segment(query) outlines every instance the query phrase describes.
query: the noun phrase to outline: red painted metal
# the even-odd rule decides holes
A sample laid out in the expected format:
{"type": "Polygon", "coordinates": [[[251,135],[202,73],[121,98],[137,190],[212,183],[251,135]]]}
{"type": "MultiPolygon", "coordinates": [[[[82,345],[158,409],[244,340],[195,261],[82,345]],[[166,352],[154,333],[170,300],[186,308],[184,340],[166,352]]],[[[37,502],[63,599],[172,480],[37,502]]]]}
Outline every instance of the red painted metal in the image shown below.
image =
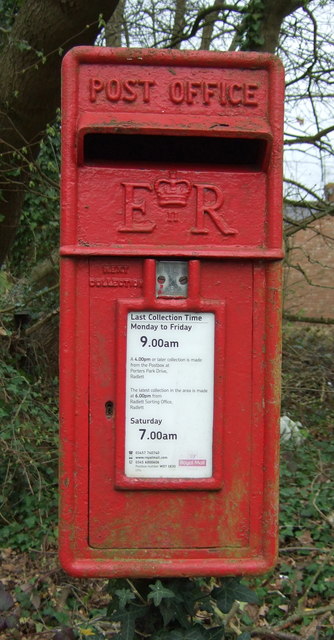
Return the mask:
{"type": "Polygon", "coordinates": [[[224,53],[113,49],[85,47],[74,49],[65,56],[63,67],[61,293],[61,474],[60,556],[64,569],[77,576],[133,577],[253,574],[268,570],[275,562],[277,542],[279,407],[281,228],[283,73],[280,62],[272,55],[252,53],[224,53]],[[125,422],[127,315],[133,311],[214,313],[215,321],[213,435],[213,469],[211,478],[128,477],[125,472],[125,422]],[[156,263],[161,258],[187,261],[189,270],[189,289],[185,297],[165,297],[155,295],[156,263]]]}

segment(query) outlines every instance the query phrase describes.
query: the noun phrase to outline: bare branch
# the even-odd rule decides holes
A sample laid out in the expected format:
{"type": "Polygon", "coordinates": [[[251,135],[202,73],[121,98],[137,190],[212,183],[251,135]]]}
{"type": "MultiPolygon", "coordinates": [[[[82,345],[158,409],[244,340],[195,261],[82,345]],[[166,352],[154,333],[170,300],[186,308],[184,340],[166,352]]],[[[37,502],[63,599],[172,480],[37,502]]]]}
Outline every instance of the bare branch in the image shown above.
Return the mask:
{"type": "Polygon", "coordinates": [[[299,77],[291,81],[286,83],[286,87],[287,87],[305,78],[310,76],[318,60],[317,36],[317,24],[313,14],[306,6],[302,6],[303,11],[306,13],[312,22],[313,26],[313,58],[311,63],[299,77]]]}
{"type": "MultiPolygon", "coordinates": [[[[284,178],[284,182],[287,184],[290,184],[297,187],[303,191],[304,191],[310,195],[314,200],[319,202],[323,202],[322,200],[317,193],[305,185],[302,184],[294,180],[288,178],[284,178]]],[[[302,206],[302,201],[301,204],[302,206]]]]}
{"type": "Polygon", "coordinates": [[[183,41],[188,40],[195,36],[198,32],[203,26],[204,21],[210,14],[215,13],[222,10],[232,11],[238,14],[243,14],[246,10],[243,8],[237,8],[233,5],[218,2],[213,5],[199,11],[193,24],[191,28],[188,33],[184,33],[181,37],[169,45],[169,49],[173,46],[179,45],[183,41]]]}
{"type": "Polygon", "coordinates": [[[326,136],[330,133],[334,131],[334,125],[319,131],[316,134],[308,136],[302,136],[294,138],[290,140],[285,140],[284,143],[285,146],[289,146],[299,144],[312,144],[318,141],[322,138],[326,136]]]}

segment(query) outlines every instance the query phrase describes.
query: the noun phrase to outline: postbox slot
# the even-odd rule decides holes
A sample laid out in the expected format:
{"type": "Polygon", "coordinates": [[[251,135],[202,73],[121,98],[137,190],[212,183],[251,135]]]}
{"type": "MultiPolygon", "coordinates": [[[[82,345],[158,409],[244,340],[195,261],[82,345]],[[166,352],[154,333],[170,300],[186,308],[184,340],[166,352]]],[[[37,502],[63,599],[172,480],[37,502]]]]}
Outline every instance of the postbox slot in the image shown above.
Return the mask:
{"type": "Polygon", "coordinates": [[[267,154],[267,140],[259,138],[193,136],[155,135],[136,134],[132,135],[108,133],[87,133],[84,137],[83,159],[85,164],[95,165],[109,163],[132,163],[177,164],[189,164],[234,166],[242,168],[251,168],[255,170],[262,170],[267,154]]]}

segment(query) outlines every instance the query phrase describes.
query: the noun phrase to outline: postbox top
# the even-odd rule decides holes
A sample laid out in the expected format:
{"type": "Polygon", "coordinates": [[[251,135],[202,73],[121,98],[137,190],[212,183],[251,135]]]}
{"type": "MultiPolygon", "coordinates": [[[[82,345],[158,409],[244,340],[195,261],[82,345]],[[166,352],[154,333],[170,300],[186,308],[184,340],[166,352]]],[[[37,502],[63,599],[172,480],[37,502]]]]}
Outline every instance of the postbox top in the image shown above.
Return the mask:
{"type": "Polygon", "coordinates": [[[123,48],[77,47],[66,54],[63,63],[63,245],[76,246],[75,252],[118,252],[137,251],[164,254],[169,237],[177,255],[200,255],[201,251],[219,255],[252,250],[260,254],[281,251],[281,172],[283,93],[283,69],[280,60],[271,54],[255,53],[127,49],[123,48]],[[114,212],[121,207],[120,198],[124,201],[123,221],[107,226],[108,197],[114,212]],[[187,230],[183,223],[191,209],[195,218],[187,230]],[[238,189],[240,196],[239,209],[232,213],[236,200],[233,189],[238,189]],[[67,184],[76,185],[79,197],[69,194],[67,184]],[[93,208],[92,192],[96,201],[94,220],[86,213],[93,208]],[[105,195],[111,180],[115,181],[112,195],[105,195]],[[156,216],[169,222],[157,225],[156,216]],[[249,205],[252,212],[252,221],[246,211],[249,205]],[[161,201],[161,188],[168,192],[161,201]],[[174,191],[188,191],[175,197],[174,191]],[[244,228],[248,219],[248,233],[244,228]],[[118,190],[119,202],[114,194],[118,190]]]}
{"type": "Polygon", "coordinates": [[[93,47],[76,47],[67,53],[63,62],[64,73],[71,78],[71,102],[78,112],[108,114],[123,112],[139,114],[184,114],[188,117],[218,115],[226,120],[221,122],[221,126],[229,127],[229,119],[240,121],[245,118],[248,124],[244,129],[253,128],[252,119],[263,118],[271,122],[272,106],[277,101],[281,101],[283,70],[280,60],[272,54],[248,52],[221,52],[136,49],[93,47]]]}

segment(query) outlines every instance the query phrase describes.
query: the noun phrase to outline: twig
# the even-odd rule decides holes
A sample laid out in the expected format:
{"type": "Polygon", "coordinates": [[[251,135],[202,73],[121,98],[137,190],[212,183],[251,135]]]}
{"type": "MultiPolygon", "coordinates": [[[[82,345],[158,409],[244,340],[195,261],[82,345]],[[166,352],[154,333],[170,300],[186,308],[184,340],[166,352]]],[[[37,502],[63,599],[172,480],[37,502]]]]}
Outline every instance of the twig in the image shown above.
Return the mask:
{"type": "Polygon", "coordinates": [[[310,228],[314,234],[322,237],[329,240],[333,240],[332,236],[324,233],[322,229],[317,228],[313,223],[321,220],[325,217],[333,214],[333,207],[331,206],[317,213],[313,213],[305,218],[300,222],[292,219],[284,215],[284,222],[286,226],[284,230],[285,238],[291,237],[301,230],[307,230],[310,228]]]}
{"type": "Polygon", "coordinates": [[[147,604],[145,600],[138,591],[133,583],[130,579],[126,579],[127,582],[131,588],[134,594],[139,598],[142,603],[146,605],[147,604]]]}
{"type": "Polygon", "coordinates": [[[327,555],[321,563],[318,568],[312,579],[305,590],[305,591],[303,595],[300,599],[299,601],[300,605],[305,606],[306,601],[309,593],[316,582],[319,576],[323,570],[325,565],[329,563],[329,558],[334,555],[334,549],[327,554],[327,555]]]}
{"type": "Polygon", "coordinates": [[[333,527],[333,523],[331,519],[326,516],[318,506],[316,502],[316,500],[320,492],[320,488],[312,500],[312,503],[314,507],[319,514],[323,519],[326,522],[332,527],[333,527]]]}
{"type": "Polygon", "coordinates": [[[307,193],[311,196],[314,201],[318,201],[319,203],[323,202],[322,198],[313,190],[300,183],[297,181],[291,179],[285,178],[284,177],[284,182],[288,184],[296,187],[307,193]]]}
{"type": "Polygon", "coordinates": [[[325,285],[321,283],[317,283],[311,280],[311,279],[308,275],[303,267],[299,264],[300,263],[294,265],[290,263],[290,267],[301,273],[308,284],[313,287],[332,289],[334,288],[332,285],[325,285]]]}
{"type": "Polygon", "coordinates": [[[330,613],[331,612],[328,612],[323,615],[317,623],[315,631],[315,637],[314,635],[315,640],[318,640],[320,636],[319,634],[321,630],[323,623],[325,620],[325,619],[329,617],[330,613]]]}
{"type": "Polygon", "coordinates": [[[280,553],[283,552],[306,551],[315,551],[319,553],[327,553],[331,551],[331,549],[329,548],[323,548],[308,546],[298,546],[294,547],[288,547],[280,548],[280,553]]]}
{"type": "Polygon", "coordinates": [[[297,612],[291,615],[283,622],[274,629],[280,631],[285,629],[301,619],[305,616],[313,617],[316,616],[329,613],[334,611],[334,605],[329,605],[313,609],[304,609],[297,612]]]}
{"type": "Polygon", "coordinates": [[[33,325],[27,329],[25,331],[25,335],[28,336],[35,332],[37,330],[52,317],[58,314],[59,312],[59,306],[58,308],[52,311],[45,316],[41,318],[33,325]]]}
{"type": "Polygon", "coordinates": [[[306,640],[302,636],[295,634],[287,632],[277,630],[273,628],[267,627],[257,627],[250,630],[251,636],[262,636],[278,640],[306,640]]]}
{"type": "Polygon", "coordinates": [[[49,288],[41,291],[26,300],[20,304],[16,304],[6,308],[2,309],[0,309],[0,314],[10,313],[10,312],[18,309],[23,307],[27,305],[34,300],[58,288],[58,283],[49,288]]]}
{"type": "Polygon", "coordinates": [[[323,324],[330,325],[334,324],[334,318],[315,317],[311,316],[303,316],[294,314],[284,313],[283,314],[283,319],[289,321],[296,322],[300,322],[316,324],[323,324]]]}
{"type": "Polygon", "coordinates": [[[308,136],[302,136],[287,140],[284,141],[284,145],[288,145],[286,146],[303,143],[304,144],[310,144],[315,142],[321,139],[321,137],[328,135],[330,133],[334,130],[334,126],[331,126],[323,130],[317,132],[316,134],[308,136]]]}
{"type": "Polygon", "coordinates": [[[230,625],[230,624],[234,616],[238,613],[239,609],[240,606],[238,601],[235,601],[232,606],[230,610],[225,617],[224,622],[225,627],[231,626],[230,625]]]}

